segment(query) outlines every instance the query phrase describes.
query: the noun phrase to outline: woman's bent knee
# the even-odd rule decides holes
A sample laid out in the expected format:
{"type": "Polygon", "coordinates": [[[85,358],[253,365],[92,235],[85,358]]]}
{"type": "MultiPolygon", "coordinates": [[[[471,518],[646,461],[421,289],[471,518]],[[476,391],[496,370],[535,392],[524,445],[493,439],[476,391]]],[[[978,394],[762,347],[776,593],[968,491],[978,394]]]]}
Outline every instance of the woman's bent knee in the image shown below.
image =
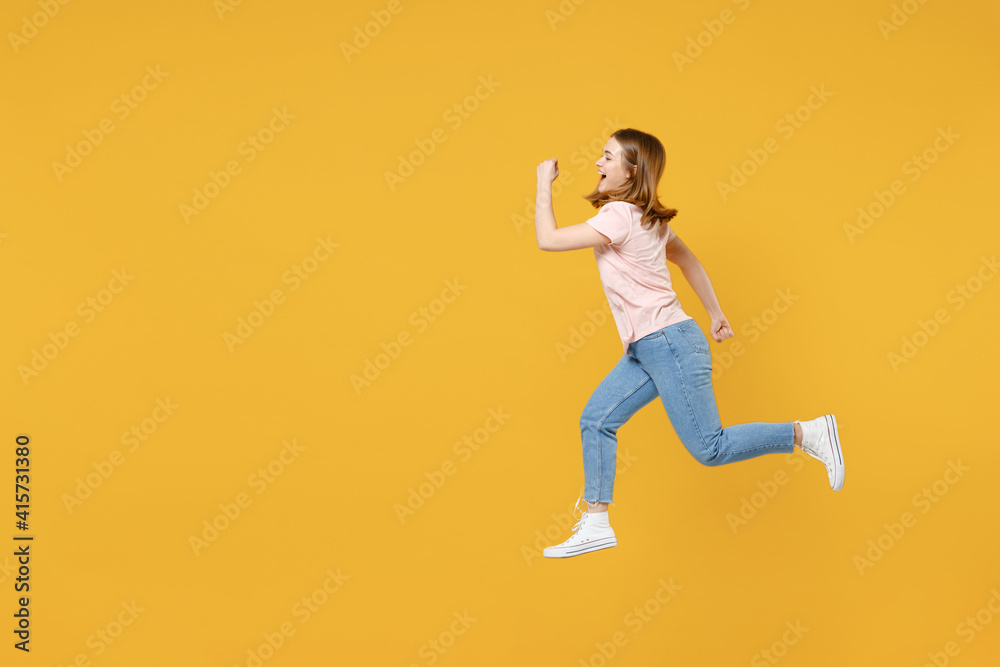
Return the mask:
{"type": "Polygon", "coordinates": [[[700,463],[708,467],[714,467],[722,465],[723,461],[721,457],[716,453],[703,454],[695,457],[700,463]]]}
{"type": "Polygon", "coordinates": [[[683,443],[691,455],[701,464],[708,467],[714,467],[722,464],[723,460],[719,453],[719,447],[717,442],[709,442],[703,440],[689,441],[683,443]]]}

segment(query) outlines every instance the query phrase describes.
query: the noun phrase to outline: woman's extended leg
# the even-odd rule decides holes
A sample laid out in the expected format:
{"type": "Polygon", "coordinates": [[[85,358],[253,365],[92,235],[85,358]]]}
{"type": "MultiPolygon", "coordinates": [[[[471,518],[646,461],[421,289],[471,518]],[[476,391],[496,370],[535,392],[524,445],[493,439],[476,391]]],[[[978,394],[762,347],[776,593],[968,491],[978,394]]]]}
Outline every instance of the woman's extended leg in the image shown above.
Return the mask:
{"type": "Polygon", "coordinates": [[[543,556],[549,558],[564,558],[617,546],[617,540],[608,518],[607,503],[611,503],[616,469],[617,431],[630,417],[656,397],[656,387],[634,357],[626,353],[593,392],[580,418],[585,479],[584,499],[588,501],[588,509],[573,528],[573,535],[563,543],[543,548],[543,556]]]}
{"type": "Polygon", "coordinates": [[[687,320],[664,328],[655,336],[645,337],[634,344],[636,356],[640,366],[651,378],[661,397],[671,423],[681,441],[695,459],[707,466],[715,466],[772,453],[788,453],[793,452],[796,432],[792,422],[771,423],[757,422],[722,427],[711,378],[711,356],[707,339],[694,320],[687,320]]]}
{"type": "Polygon", "coordinates": [[[617,441],[617,430],[640,409],[657,397],[657,389],[652,380],[632,355],[624,354],[595,390],[585,406],[580,420],[585,480],[583,499],[589,502],[593,511],[595,503],[608,503],[612,501],[616,467],[617,441]]]}

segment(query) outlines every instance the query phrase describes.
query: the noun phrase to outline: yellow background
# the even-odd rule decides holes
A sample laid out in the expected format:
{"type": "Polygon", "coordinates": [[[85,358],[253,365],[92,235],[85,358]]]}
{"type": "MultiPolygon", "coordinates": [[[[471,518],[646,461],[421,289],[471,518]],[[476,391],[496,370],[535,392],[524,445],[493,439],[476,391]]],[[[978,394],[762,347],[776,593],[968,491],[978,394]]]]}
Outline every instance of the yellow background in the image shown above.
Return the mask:
{"type": "MultiPolygon", "coordinates": [[[[893,15],[893,2],[427,2],[324,2],[247,0],[223,12],[209,0],[151,4],[105,0],[68,3],[16,48],[10,42],[41,5],[21,0],[4,4],[2,205],[0,257],[3,285],[3,474],[12,488],[14,436],[31,436],[31,653],[13,650],[14,556],[0,560],[3,665],[248,665],[283,623],[294,630],[262,665],[769,665],[761,651],[775,651],[783,665],[921,665],[955,641],[951,665],[987,665],[1000,651],[1000,618],[968,637],[958,625],[987,606],[1000,583],[995,422],[999,280],[989,280],[960,310],[948,295],[1000,249],[997,225],[998,9],[986,1],[907,3],[913,14],[886,38],[878,26],[893,15]],[[595,214],[581,196],[594,188],[599,147],[620,126],[650,131],[667,147],[660,201],[680,210],[672,225],[705,265],[737,337],[712,346],[716,367],[738,340],[745,348],[714,382],[723,425],[837,415],[847,464],[844,490],[833,493],[820,463],[769,456],[709,470],[685,452],[656,400],[619,431],[622,455],[611,516],[619,547],[562,561],[530,556],[541,532],[568,538],[568,510],[583,485],[578,420],[587,398],[622,353],[609,317],[564,359],[557,350],[606,303],[591,251],[541,253],[531,224],[537,163],[560,158],[554,214],[562,227],[595,214]],[[724,201],[717,184],[771,136],[780,148],[724,201]],[[907,188],[853,244],[843,229],[898,178],[907,188]],[[223,337],[276,289],[285,300],[232,352],[223,337]],[[115,128],[60,181],[53,166],[104,119],[115,128]],[[942,308],[949,317],[908,362],[893,367],[888,357],[942,308]],[[948,127],[959,136],[915,182],[903,166],[948,127]],[[187,223],[180,211],[231,160],[241,171],[187,223]],[[242,493],[252,502],[197,553],[190,541],[242,493]],[[787,479],[735,533],[727,519],[779,472],[787,479]],[[787,139],[775,123],[808,102],[813,85],[832,95],[787,139]],[[338,246],[296,290],[285,274],[315,251],[318,236],[338,246]],[[251,161],[239,147],[271,122],[276,107],[294,116],[251,161]],[[123,270],[133,277],[89,322],[78,308],[123,270]],[[302,449],[259,494],[252,477],[293,440],[302,449]],[[439,129],[433,151],[392,189],[385,176],[439,129]],[[114,101],[142,84],[148,67],[167,73],[123,119],[114,101]],[[35,376],[21,373],[69,322],[80,328],[35,376]],[[117,451],[120,465],[76,506],[65,499],[117,451]],[[454,445],[488,424],[491,409],[508,415],[475,452],[454,445]],[[780,289],[799,298],[763,331],[751,319],[765,317],[780,289]],[[349,59],[343,50],[374,17],[392,18],[349,59]],[[378,358],[384,368],[360,393],[350,381],[378,358]],[[120,437],[143,422],[153,432],[132,452],[120,437]],[[923,513],[913,497],[936,482],[945,492],[923,513]],[[421,487],[430,496],[402,522],[397,508],[421,487]],[[891,548],[862,571],[856,563],[879,538],[891,548]],[[681,68],[674,60],[701,32],[702,52],[681,68]],[[908,510],[916,520],[897,540],[884,534],[908,510]],[[661,580],[681,587],[666,604],[655,601],[661,580]],[[942,481],[951,461],[969,468],[953,485],[942,481]],[[713,36],[707,27],[727,8],[735,19],[713,36]],[[160,398],[178,406],[165,420],[151,421],[160,398]],[[447,111],[463,101],[474,108],[458,124],[447,111]],[[303,623],[301,598],[325,600],[303,623]],[[329,595],[321,587],[337,570],[346,580],[329,595]],[[785,628],[796,623],[809,629],[791,645],[785,628]],[[636,630],[635,607],[657,610],[636,630]],[[402,334],[396,358],[377,356],[402,334]],[[418,325],[420,308],[435,308],[434,321],[418,325]],[[449,280],[464,286],[440,302],[449,280]],[[107,645],[97,633],[122,633],[107,645]]],[[[710,319],[676,269],[680,302],[706,333],[710,319]]],[[[14,550],[13,496],[3,497],[5,554],[14,550]]]]}

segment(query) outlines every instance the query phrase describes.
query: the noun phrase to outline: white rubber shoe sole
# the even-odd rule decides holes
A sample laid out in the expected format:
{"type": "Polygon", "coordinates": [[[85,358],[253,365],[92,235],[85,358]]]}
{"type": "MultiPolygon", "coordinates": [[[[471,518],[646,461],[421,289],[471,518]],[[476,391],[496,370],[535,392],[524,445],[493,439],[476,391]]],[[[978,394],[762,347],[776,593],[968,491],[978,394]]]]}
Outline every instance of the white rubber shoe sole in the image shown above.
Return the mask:
{"type": "Polygon", "coordinates": [[[612,536],[574,544],[564,544],[548,547],[543,550],[543,556],[549,558],[566,558],[616,546],[618,543],[616,537],[612,536]]]}

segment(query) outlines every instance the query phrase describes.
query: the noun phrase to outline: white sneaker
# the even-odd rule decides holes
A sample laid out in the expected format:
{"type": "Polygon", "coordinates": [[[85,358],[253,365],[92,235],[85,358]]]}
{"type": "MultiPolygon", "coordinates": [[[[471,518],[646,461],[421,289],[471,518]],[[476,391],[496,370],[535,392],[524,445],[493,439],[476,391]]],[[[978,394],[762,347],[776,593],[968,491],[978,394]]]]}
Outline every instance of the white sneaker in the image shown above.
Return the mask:
{"type": "Polygon", "coordinates": [[[798,421],[802,431],[802,442],[801,449],[824,464],[827,469],[830,485],[835,492],[841,490],[844,480],[844,465],[835,416],[829,414],[809,421],[798,421]]]}
{"type": "MultiPolygon", "coordinates": [[[[617,545],[617,540],[614,532],[609,523],[607,512],[595,513],[583,512],[579,520],[573,527],[574,534],[567,540],[561,544],[543,549],[543,556],[550,558],[564,558],[612,547],[617,545]]],[[[575,509],[579,509],[579,497],[575,509]]]]}

